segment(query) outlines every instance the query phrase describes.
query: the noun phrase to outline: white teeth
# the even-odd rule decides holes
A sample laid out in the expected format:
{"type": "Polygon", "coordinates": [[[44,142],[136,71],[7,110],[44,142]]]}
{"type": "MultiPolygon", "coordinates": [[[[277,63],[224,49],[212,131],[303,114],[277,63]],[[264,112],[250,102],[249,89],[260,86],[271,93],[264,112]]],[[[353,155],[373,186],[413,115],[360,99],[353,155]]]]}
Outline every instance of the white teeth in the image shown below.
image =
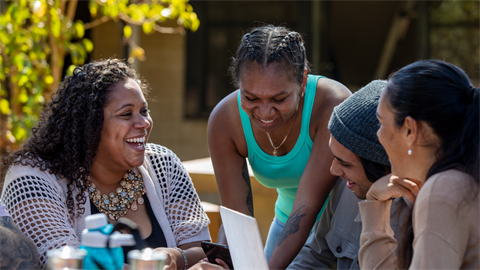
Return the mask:
{"type": "Polygon", "coordinates": [[[273,120],[259,120],[262,122],[268,124],[273,122],[273,120]]]}
{"type": "Polygon", "coordinates": [[[136,143],[145,142],[145,137],[143,137],[139,138],[127,139],[126,142],[136,143]]]}

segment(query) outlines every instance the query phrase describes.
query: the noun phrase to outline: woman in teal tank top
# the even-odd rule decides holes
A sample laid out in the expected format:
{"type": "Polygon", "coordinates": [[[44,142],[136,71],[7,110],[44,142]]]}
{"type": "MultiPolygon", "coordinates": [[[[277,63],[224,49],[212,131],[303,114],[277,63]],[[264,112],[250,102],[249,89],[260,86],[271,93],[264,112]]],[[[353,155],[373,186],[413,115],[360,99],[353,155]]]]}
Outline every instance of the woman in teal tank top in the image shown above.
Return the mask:
{"type": "MultiPolygon", "coordinates": [[[[208,143],[223,206],[254,216],[252,192],[247,167],[247,157],[257,180],[265,186],[277,189],[278,196],[275,208],[275,219],[270,230],[266,246],[267,257],[271,254],[269,261],[269,269],[285,269],[294,258],[305,242],[337,178],[330,174],[329,169],[333,156],[328,147],[329,133],[327,125],[334,106],[340,103],[350,95],[348,89],[338,82],[319,76],[307,75],[309,68],[301,35],[284,27],[276,27],[269,25],[253,29],[243,37],[230,70],[233,79],[239,89],[222,100],[215,108],[210,117],[208,125],[208,143]]],[[[219,243],[225,238],[219,237],[219,243]]]]}

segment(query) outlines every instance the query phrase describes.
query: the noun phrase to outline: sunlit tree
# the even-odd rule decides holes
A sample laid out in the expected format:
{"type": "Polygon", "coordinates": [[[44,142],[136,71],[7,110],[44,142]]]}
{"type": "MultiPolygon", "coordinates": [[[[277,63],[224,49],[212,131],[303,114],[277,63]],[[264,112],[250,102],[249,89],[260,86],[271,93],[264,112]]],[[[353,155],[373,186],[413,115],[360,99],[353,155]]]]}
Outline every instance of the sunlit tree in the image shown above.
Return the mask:
{"type": "Polygon", "coordinates": [[[37,121],[42,107],[50,98],[52,92],[58,85],[62,78],[65,58],[70,57],[73,64],[67,68],[67,74],[71,73],[76,65],[83,65],[88,55],[93,49],[93,42],[84,36],[85,31],[106,22],[111,20],[124,22],[123,35],[124,41],[131,47],[130,60],[137,58],[142,60],[146,57],[143,49],[131,40],[132,26],[137,25],[147,34],[152,34],[156,32],[169,33],[183,33],[185,28],[194,31],[198,28],[200,23],[197,17],[188,1],[174,0],[151,1],[105,0],[89,0],[89,10],[92,20],[87,23],[75,19],[78,0],[15,0],[8,3],[0,18],[0,154],[16,149],[28,137],[30,129],[37,121]],[[166,27],[161,24],[167,21],[177,22],[177,27],[166,27]]]}
{"type": "Polygon", "coordinates": [[[479,86],[480,80],[479,68],[480,64],[480,2],[477,0],[447,0],[440,3],[431,4],[430,22],[431,26],[430,37],[430,58],[445,60],[460,67],[468,74],[474,85],[479,86]]]}

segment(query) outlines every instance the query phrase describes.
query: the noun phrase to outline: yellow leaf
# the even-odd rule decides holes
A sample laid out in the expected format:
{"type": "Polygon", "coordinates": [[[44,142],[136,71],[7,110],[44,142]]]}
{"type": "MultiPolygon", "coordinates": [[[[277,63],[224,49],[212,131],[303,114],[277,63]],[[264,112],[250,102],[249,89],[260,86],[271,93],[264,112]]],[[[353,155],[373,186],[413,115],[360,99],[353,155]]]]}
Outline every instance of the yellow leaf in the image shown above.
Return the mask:
{"type": "Polygon", "coordinates": [[[26,103],[28,100],[27,92],[24,90],[22,90],[19,95],[18,98],[18,100],[22,103],[26,103]]]}
{"type": "Polygon", "coordinates": [[[22,75],[19,80],[18,84],[20,87],[24,85],[28,82],[28,76],[24,75],[22,75]]]}
{"type": "Polygon", "coordinates": [[[151,23],[147,21],[148,22],[146,22],[142,24],[142,28],[145,34],[149,34],[153,32],[154,32],[152,23],[151,23]]]}
{"type": "Polygon", "coordinates": [[[97,8],[95,5],[94,7],[90,7],[90,12],[92,17],[96,17],[97,12],[97,8]]]}
{"type": "Polygon", "coordinates": [[[49,75],[45,77],[45,83],[50,84],[51,84],[55,81],[54,80],[53,76],[49,75]]]}
{"type": "Polygon", "coordinates": [[[14,135],[15,139],[18,141],[23,139],[27,137],[27,133],[25,129],[20,127],[16,129],[15,128],[14,135]]]}
{"type": "Polygon", "coordinates": [[[77,21],[74,25],[75,30],[78,38],[82,38],[83,37],[85,32],[83,24],[81,21],[77,21]]]}
{"type": "Polygon", "coordinates": [[[123,33],[126,38],[130,38],[130,37],[132,33],[132,28],[128,25],[126,25],[123,29],[123,33]]]}
{"type": "Polygon", "coordinates": [[[0,112],[1,110],[2,114],[5,114],[6,115],[10,113],[9,101],[5,99],[1,99],[0,102],[0,112]]]}
{"type": "Polygon", "coordinates": [[[74,70],[76,66],[74,65],[70,65],[67,70],[66,73],[66,75],[72,75],[74,70]]]}
{"type": "Polygon", "coordinates": [[[88,53],[92,51],[94,46],[92,41],[88,39],[82,39],[82,43],[83,43],[85,49],[88,53]]]}
{"type": "Polygon", "coordinates": [[[130,55],[131,58],[137,58],[141,61],[144,61],[145,59],[145,53],[144,49],[140,47],[135,47],[137,48],[133,49],[130,55]]]}

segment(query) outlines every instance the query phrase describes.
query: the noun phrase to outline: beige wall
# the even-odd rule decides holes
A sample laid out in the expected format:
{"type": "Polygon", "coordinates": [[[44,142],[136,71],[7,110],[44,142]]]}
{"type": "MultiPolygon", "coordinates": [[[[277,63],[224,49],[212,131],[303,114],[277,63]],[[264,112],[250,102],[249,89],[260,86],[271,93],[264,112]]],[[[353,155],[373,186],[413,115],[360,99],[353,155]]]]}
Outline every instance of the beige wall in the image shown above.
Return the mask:
{"type": "MultiPolygon", "coordinates": [[[[183,117],[184,111],[184,95],[186,70],[185,66],[186,60],[186,37],[179,34],[163,34],[157,33],[147,36],[143,32],[138,35],[137,42],[146,52],[146,61],[135,64],[139,72],[151,86],[149,106],[154,124],[154,128],[150,137],[149,142],[161,144],[169,148],[177,154],[182,161],[200,158],[209,157],[206,134],[207,120],[187,120],[183,117]]],[[[92,30],[92,39],[95,46],[92,55],[93,60],[111,57],[121,57],[122,46],[121,37],[121,27],[112,22],[108,22],[92,30]]]]}

